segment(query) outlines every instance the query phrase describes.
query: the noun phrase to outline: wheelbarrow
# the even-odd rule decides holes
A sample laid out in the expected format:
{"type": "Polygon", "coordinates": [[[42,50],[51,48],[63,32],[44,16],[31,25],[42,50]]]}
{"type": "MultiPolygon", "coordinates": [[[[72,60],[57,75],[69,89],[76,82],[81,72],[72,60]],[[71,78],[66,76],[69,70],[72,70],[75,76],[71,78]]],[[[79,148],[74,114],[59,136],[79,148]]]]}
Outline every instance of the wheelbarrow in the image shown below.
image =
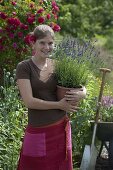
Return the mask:
{"type": "MultiPolygon", "coordinates": [[[[99,151],[98,158],[99,156],[100,158],[104,145],[108,153],[108,156],[111,167],[113,168],[113,122],[103,122],[102,121],[98,122],[98,123],[96,135],[99,141],[100,139],[101,143],[101,146],[99,151]]],[[[94,121],[91,121],[91,130],[93,130],[94,125],[94,121]]]]}
{"type": "Polygon", "coordinates": [[[91,146],[89,145],[85,145],[85,147],[81,163],[80,168],[80,170],[95,170],[96,159],[97,159],[98,154],[97,150],[95,146],[95,141],[97,126],[98,125],[99,113],[101,106],[101,101],[104,87],[105,81],[105,79],[106,73],[111,71],[111,70],[106,68],[102,68],[99,70],[103,73],[102,78],[101,84],[100,91],[98,99],[97,107],[96,111],[96,115],[93,128],[93,133],[91,146]]]}

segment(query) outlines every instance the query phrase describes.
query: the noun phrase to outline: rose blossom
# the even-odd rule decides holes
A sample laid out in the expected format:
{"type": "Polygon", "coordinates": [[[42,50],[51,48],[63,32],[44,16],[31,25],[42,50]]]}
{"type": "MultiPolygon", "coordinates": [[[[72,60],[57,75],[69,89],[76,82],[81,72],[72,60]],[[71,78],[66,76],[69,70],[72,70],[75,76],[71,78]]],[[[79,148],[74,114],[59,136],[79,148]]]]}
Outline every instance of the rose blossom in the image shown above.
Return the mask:
{"type": "Polygon", "coordinates": [[[39,17],[38,20],[39,23],[44,23],[45,19],[44,17],[39,17]]]}
{"type": "Polygon", "coordinates": [[[17,18],[8,18],[7,22],[9,23],[7,24],[18,26],[20,25],[20,20],[17,18]]]}
{"type": "Polygon", "coordinates": [[[7,14],[3,13],[5,12],[0,12],[0,16],[2,19],[6,19],[7,18],[7,14]]]}
{"type": "Polygon", "coordinates": [[[13,1],[12,4],[13,5],[15,6],[17,3],[18,2],[13,1]]]}
{"type": "Polygon", "coordinates": [[[59,32],[61,28],[60,27],[60,26],[56,24],[53,26],[53,30],[57,32],[59,32]]]}
{"type": "Polygon", "coordinates": [[[58,12],[59,11],[59,7],[57,6],[55,6],[53,7],[56,12],[58,12]]]}
{"type": "Polygon", "coordinates": [[[21,29],[28,30],[28,25],[26,25],[22,23],[21,22],[20,27],[21,29]]]}
{"type": "Polygon", "coordinates": [[[31,24],[35,21],[35,18],[33,17],[28,17],[27,20],[28,23],[31,24]]]}
{"type": "Polygon", "coordinates": [[[57,5],[55,1],[52,1],[51,5],[52,3],[52,7],[56,6],[57,5]]]}
{"type": "Polygon", "coordinates": [[[52,15],[48,14],[46,15],[47,19],[50,19],[52,17],[50,16],[52,15]]]}
{"type": "Polygon", "coordinates": [[[37,14],[41,14],[44,10],[45,9],[41,8],[37,11],[37,14]]]}
{"type": "Polygon", "coordinates": [[[23,37],[23,33],[22,32],[18,32],[18,36],[19,38],[23,37]]]}

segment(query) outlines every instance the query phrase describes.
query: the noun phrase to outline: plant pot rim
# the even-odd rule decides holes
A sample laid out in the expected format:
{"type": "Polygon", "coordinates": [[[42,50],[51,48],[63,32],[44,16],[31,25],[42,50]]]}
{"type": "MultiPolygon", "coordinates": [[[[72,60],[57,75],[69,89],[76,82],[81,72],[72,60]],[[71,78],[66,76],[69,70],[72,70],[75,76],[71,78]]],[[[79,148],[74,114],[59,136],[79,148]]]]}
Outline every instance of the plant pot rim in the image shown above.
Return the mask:
{"type": "Polygon", "coordinates": [[[78,89],[84,87],[82,85],[79,87],[66,87],[61,85],[57,85],[58,88],[71,89],[78,89]]]}

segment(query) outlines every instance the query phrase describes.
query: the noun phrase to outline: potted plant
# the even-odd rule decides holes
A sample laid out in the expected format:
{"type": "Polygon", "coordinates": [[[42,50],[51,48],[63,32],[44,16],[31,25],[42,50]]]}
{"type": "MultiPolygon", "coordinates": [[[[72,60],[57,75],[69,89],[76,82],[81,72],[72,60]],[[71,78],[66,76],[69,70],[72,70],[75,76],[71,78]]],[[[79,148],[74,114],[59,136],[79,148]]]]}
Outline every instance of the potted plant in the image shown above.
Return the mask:
{"type": "Polygon", "coordinates": [[[79,47],[79,51],[73,58],[73,53],[75,53],[75,51],[78,51],[77,46],[76,48],[75,40],[71,39],[70,40],[70,44],[66,45],[67,42],[69,42],[69,40],[67,39],[62,42],[61,42],[59,46],[58,45],[54,54],[55,60],[55,72],[57,83],[57,96],[58,100],[59,100],[64,97],[64,96],[68,90],[79,90],[79,95],[81,95],[81,99],[83,97],[85,97],[85,93],[79,89],[86,85],[89,75],[90,74],[89,67],[85,54],[87,54],[87,50],[83,48],[82,44],[80,49],[80,46],[79,47]],[[67,47],[68,49],[64,48],[67,47]],[[75,44],[75,46],[72,45],[75,44]],[[82,54],[81,52],[82,50],[82,54]],[[67,50],[69,51],[66,51],[67,50]]]}
{"type": "MultiPolygon", "coordinates": [[[[83,40],[71,37],[67,37],[59,42],[55,48],[55,49],[53,57],[55,60],[55,71],[57,83],[57,92],[64,95],[65,93],[60,90],[62,86],[64,87],[65,91],[69,90],[65,88],[71,88],[75,90],[77,88],[81,88],[82,86],[86,86],[88,79],[92,73],[96,75],[97,73],[99,76],[99,70],[100,66],[103,67],[103,62],[99,59],[98,58],[99,53],[94,46],[93,42],[83,40]]],[[[63,98],[58,95],[58,99],[63,98]]],[[[82,95],[82,92],[80,92],[80,95],[82,95]]]]}
{"type": "MultiPolygon", "coordinates": [[[[63,54],[62,58],[57,59],[55,62],[55,73],[57,81],[57,95],[58,99],[59,99],[63,98],[66,92],[67,91],[71,89],[72,90],[74,89],[76,91],[81,90],[79,89],[86,85],[87,80],[89,73],[86,65],[84,64],[86,63],[79,63],[77,60],[65,55],[66,54],[63,54]]],[[[82,97],[86,97],[84,95],[81,91],[81,94],[79,94],[84,96],[82,97]]],[[[61,54],[60,55],[61,57],[61,54]]]]}

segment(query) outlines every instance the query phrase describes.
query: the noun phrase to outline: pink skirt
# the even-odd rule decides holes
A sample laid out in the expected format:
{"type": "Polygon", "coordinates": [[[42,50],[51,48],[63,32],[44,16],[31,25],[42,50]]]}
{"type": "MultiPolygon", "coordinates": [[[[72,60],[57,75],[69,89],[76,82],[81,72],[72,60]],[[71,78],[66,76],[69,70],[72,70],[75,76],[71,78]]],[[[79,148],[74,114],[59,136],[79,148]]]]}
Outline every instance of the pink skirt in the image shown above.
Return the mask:
{"type": "Polygon", "coordinates": [[[20,155],[20,157],[17,170],[71,170],[73,169],[72,164],[72,152],[71,133],[71,128],[69,120],[66,116],[65,118],[61,120],[61,121],[49,126],[39,127],[34,127],[28,126],[26,129],[22,147],[20,155]]]}

